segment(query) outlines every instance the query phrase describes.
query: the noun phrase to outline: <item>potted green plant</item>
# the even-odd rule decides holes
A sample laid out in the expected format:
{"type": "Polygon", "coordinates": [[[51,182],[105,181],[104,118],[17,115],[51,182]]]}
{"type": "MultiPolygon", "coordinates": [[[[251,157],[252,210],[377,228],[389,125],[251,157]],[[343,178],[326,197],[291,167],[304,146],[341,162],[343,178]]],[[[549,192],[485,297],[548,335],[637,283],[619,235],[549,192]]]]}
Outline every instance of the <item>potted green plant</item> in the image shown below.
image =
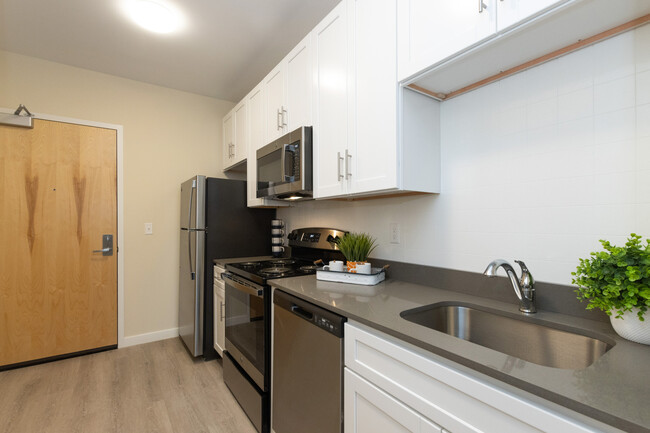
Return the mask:
{"type": "Polygon", "coordinates": [[[376,239],[365,233],[348,233],[336,241],[339,249],[345,257],[347,261],[347,271],[353,273],[370,273],[370,263],[367,262],[367,258],[376,246],[376,239]]]}
{"type": "Polygon", "coordinates": [[[609,315],[612,325],[617,333],[623,337],[633,341],[645,344],[650,344],[650,321],[645,320],[645,313],[650,307],[650,239],[643,243],[639,235],[632,233],[623,247],[618,247],[605,240],[599,240],[605,251],[592,252],[590,257],[586,259],[581,259],[576,271],[572,273],[573,277],[572,282],[579,287],[576,291],[578,299],[582,301],[588,301],[587,309],[599,308],[609,315]]]}

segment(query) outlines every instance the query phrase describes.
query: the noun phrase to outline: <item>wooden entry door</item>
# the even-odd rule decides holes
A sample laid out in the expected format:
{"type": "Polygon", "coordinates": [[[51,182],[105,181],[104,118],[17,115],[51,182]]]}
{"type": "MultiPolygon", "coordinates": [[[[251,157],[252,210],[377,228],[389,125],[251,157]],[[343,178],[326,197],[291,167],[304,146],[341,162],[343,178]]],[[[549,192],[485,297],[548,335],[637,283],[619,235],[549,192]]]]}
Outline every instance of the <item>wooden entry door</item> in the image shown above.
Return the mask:
{"type": "Polygon", "coordinates": [[[116,248],[117,220],[116,169],[117,136],[115,130],[35,119],[33,129],[0,125],[0,366],[8,365],[100,348],[117,345],[117,265],[116,248]],[[114,235],[114,252],[109,257],[92,251],[102,249],[102,237],[106,234],[114,235]]]}

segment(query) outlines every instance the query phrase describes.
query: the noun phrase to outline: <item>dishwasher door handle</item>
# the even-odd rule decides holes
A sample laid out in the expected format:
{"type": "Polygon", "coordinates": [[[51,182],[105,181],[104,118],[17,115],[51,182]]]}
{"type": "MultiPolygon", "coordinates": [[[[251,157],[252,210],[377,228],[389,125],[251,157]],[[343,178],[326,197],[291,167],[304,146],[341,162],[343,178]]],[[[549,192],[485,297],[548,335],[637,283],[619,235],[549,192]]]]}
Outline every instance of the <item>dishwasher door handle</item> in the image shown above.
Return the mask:
{"type": "Polygon", "coordinates": [[[302,317],[304,319],[311,321],[313,318],[313,313],[310,312],[304,309],[299,306],[295,304],[291,306],[291,311],[298,316],[302,317]]]}

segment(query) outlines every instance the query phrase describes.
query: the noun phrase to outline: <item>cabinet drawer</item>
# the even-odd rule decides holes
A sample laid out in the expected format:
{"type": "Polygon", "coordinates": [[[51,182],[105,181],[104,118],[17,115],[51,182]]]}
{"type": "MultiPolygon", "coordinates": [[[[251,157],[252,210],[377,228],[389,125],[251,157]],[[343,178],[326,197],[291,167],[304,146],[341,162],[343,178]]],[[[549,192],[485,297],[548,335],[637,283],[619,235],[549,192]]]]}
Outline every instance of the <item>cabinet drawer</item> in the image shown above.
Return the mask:
{"type": "Polygon", "coordinates": [[[345,363],[347,367],[423,415],[455,433],[508,431],[525,432],[591,432],[595,431],[576,421],[520,398],[494,386],[424,356],[411,349],[409,343],[397,342],[391,337],[385,338],[379,331],[349,322],[345,326],[345,363]]]}
{"type": "Polygon", "coordinates": [[[443,429],[426,419],[397,400],[348,369],[344,371],[345,388],[344,405],[345,429],[346,433],[361,433],[387,431],[394,433],[443,433],[443,429]]]}

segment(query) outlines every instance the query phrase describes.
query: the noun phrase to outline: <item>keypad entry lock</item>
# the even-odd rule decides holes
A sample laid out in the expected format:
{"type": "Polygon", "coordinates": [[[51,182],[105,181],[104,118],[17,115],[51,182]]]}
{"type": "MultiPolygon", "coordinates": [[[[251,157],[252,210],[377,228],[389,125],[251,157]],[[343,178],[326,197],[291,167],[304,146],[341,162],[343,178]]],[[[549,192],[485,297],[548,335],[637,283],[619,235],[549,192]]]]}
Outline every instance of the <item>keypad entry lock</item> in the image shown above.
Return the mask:
{"type": "Polygon", "coordinates": [[[113,254],[113,235],[111,234],[104,234],[102,237],[102,249],[98,250],[93,250],[93,253],[102,253],[103,256],[112,256],[113,254]]]}

